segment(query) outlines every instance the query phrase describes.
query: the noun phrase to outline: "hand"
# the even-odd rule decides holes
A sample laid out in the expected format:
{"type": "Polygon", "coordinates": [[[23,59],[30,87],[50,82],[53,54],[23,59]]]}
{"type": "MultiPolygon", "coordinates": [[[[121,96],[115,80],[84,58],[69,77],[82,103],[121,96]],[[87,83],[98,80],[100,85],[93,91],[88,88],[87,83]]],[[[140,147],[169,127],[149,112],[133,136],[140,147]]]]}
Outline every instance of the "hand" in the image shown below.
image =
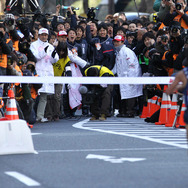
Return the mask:
{"type": "Polygon", "coordinates": [[[13,69],[13,64],[11,65],[7,65],[7,68],[11,70],[13,69]]]}
{"type": "Polygon", "coordinates": [[[182,9],[180,10],[176,10],[177,13],[182,16],[183,14],[184,16],[184,10],[182,9]]]}
{"type": "Polygon", "coordinates": [[[10,26],[6,25],[6,27],[8,31],[9,32],[15,29],[15,25],[14,24],[10,26]]]}
{"type": "Polygon", "coordinates": [[[153,39],[152,40],[151,38],[150,43],[152,46],[155,42],[155,40],[153,39]]]}
{"type": "Polygon", "coordinates": [[[59,13],[61,8],[61,5],[59,3],[56,7],[56,13],[60,14],[59,13]]]}
{"type": "Polygon", "coordinates": [[[49,46],[49,45],[45,47],[44,50],[46,53],[47,51],[47,50],[49,46]]]}

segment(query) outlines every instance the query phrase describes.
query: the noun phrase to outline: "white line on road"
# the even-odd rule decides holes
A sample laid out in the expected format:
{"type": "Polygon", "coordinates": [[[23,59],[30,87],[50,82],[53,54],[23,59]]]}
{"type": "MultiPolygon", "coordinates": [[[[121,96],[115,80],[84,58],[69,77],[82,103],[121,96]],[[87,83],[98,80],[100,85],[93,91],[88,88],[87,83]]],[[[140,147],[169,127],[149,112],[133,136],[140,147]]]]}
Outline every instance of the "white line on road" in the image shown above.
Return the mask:
{"type": "MultiPolygon", "coordinates": [[[[86,123],[88,123],[89,119],[85,119],[87,120],[84,120],[73,125],[73,127],[86,130],[95,131],[105,133],[113,134],[118,135],[131,137],[145,140],[153,142],[176,147],[187,149],[188,147],[187,145],[176,144],[176,143],[164,141],[165,140],[160,139],[160,137],[162,138],[163,136],[162,135],[160,136],[151,136],[153,137],[139,135],[133,134],[128,134],[124,132],[117,132],[110,130],[104,130],[99,128],[97,129],[95,128],[94,130],[93,128],[88,126],[89,127],[86,127],[82,126],[86,123]],[[154,137],[158,137],[159,138],[154,138],[154,137]]],[[[177,137],[175,136],[164,136],[166,137],[177,137]]],[[[106,123],[108,123],[107,121],[106,123]]]]}
{"type": "Polygon", "coordinates": [[[155,150],[176,150],[181,148],[167,147],[163,147],[165,148],[122,148],[106,149],[90,149],[74,150],[38,150],[39,153],[62,153],[77,152],[86,152],[97,151],[95,152],[100,151],[98,152],[103,151],[105,151],[103,152],[108,151],[140,151],[155,150]]]}
{"type": "Polygon", "coordinates": [[[13,177],[23,183],[27,185],[28,186],[41,186],[39,185],[41,184],[36,181],[18,172],[12,171],[8,171],[4,173],[6,174],[13,177]]]}
{"type": "Polygon", "coordinates": [[[43,133],[31,133],[32,136],[37,135],[41,135],[43,133]]]}

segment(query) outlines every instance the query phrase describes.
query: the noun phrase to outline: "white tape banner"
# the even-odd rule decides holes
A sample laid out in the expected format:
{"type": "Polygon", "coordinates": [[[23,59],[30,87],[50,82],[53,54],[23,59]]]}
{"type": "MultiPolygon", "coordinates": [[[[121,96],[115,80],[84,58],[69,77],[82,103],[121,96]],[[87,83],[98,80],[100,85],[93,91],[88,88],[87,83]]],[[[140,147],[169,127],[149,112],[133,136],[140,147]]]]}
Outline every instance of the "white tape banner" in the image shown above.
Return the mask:
{"type": "Polygon", "coordinates": [[[31,83],[35,84],[40,83],[48,83],[61,84],[65,83],[84,84],[171,84],[175,78],[176,77],[39,77],[21,76],[23,77],[17,76],[0,76],[0,83],[31,83]]]}

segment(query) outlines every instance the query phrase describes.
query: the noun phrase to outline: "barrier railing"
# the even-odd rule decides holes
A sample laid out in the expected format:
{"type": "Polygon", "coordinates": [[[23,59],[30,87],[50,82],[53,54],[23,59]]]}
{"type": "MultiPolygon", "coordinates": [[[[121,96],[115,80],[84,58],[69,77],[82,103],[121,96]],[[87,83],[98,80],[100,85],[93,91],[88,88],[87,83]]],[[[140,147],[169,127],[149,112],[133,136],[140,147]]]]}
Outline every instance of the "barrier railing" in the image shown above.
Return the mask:
{"type": "Polygon", "coordinates": [[[50,76],[44,77],[35,77],[25,76],[27,77],[21,76],[0,76],[0,83],[31,83],[35,84],[47,83],[61,84],[63,83],[82,84],[168,84],[172,83],[175,78],[176,77],[48,77],[50,76]]]}

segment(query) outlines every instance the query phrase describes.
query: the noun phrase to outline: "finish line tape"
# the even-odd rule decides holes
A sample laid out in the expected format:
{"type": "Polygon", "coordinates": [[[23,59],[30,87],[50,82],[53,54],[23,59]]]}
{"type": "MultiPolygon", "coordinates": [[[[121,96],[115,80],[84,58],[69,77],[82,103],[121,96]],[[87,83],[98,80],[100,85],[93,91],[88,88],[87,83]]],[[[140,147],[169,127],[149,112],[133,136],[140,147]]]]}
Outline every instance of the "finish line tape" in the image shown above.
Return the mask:
{"type": "Polygon", "coordinates": [[[47,76],[47,77],[18,76],[0,76],[0,83],[30,83],[37,84],[45,83],[62,84],[66,83],[77,84],[171,84],[175,78],[176,77],[51,77],[47,76]]]}

